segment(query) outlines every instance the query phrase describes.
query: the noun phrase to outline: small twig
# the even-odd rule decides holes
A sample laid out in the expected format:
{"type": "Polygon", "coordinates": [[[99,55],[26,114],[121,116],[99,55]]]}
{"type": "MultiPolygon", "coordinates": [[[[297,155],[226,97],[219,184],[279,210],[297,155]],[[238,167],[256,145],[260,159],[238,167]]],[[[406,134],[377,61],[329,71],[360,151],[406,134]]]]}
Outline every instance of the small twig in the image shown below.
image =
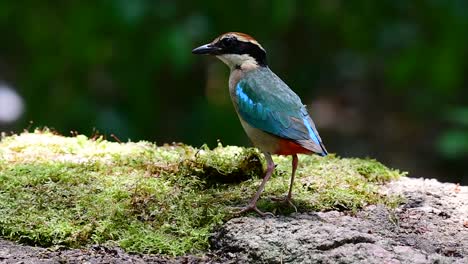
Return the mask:
{"type": "Polygon", "coordinates": [[[110,136],[119,143],[123,143],[122,142],[118,137],[113,134],[110,135],[110,136]]]}
{"type": "Polygon", "coordinates": [[[29,124],[25,129],[25,132],[29,132],[29,131],[31,128],[34,122],[31,120],[30,119],[29,124]]]}

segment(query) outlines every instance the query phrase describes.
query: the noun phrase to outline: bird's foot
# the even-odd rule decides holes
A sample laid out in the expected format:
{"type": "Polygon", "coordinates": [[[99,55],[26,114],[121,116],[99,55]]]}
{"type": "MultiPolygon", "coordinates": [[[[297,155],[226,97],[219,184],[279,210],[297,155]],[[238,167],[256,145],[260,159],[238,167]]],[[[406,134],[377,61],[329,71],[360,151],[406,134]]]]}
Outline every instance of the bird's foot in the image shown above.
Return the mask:
{"type": "Polygon", "coordinates": [[[257,213],[261,216],[263,217],[268,216],[274,217],[275,216],[273,213],[269,212],[263,212],[259,209],[257,208],[256,204],[248,204],[248,205],[240,210],[241,211],[235,212],[236,215],[240,215],[247,212],[251,211],[255,211],[257,213]]]}
{"type": "Polygon", "coordinates": [[[294,208],[294,209],[296,213],[298,212],[297,207],[293,204],[292,199],[291,197],[287,196],[280,198],[271,198],[272,200],[276,202],[283,203],[287,204],[294,208]]]}

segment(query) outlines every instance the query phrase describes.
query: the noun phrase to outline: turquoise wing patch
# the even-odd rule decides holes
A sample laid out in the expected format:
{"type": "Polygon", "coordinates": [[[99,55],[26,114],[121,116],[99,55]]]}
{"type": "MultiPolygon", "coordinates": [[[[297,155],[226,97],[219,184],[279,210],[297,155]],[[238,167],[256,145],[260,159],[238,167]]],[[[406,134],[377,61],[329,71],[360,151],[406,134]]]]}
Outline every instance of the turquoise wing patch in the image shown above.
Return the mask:
{"type": "Polygon", "coordinates": [[[236,90],[237,104],[239,113],[244,120],[252,126],[277,136],[284,138],[295,140],[311,140],[320,145],[320,140],[314,129],[314,125],[310,123],[311,120],[305,108],[300,101],[294,100],[288,100],[277,95],[273,95],[264,90],[263,91],[253,88],[245,81],[241,80],[236,86],[236,90]]]}

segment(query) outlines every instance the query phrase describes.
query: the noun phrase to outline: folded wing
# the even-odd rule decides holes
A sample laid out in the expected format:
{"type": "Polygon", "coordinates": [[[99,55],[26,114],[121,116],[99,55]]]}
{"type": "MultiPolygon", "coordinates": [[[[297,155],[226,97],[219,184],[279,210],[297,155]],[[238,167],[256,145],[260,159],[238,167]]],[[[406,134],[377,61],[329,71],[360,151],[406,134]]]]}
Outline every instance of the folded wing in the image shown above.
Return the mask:
{"type": "Polygon", "coordinates": [[[326,150],[317,131],[314,123],[310,117],[305,107],[298,96],[285,84],[279,79],[260,83],[253,78],[246,78],[239,81],[236,87],[237,108],[242,118],[252,126],[266,132],[281,138],[291,140],[312,151],[318,154],[325,155],[327,154],[326,150]]]}

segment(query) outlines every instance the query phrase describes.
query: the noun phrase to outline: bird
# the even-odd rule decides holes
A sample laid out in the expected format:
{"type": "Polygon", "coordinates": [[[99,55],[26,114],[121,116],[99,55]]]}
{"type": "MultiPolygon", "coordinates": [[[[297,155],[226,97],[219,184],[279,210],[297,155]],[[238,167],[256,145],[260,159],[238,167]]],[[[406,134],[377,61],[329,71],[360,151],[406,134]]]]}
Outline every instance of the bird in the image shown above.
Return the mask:
{"type": "Polygon", "coordinates": [[[260,43],[248,34],[237,32],[228,32],[219,36],[209,43],[198,47],[192,50],[192,54],[200,54],[216,56],[230,68],[229,84],[229,93],[240,122],[242,126],[253,145],[263,153],[267,163],[267,167],[262,181],[257,191],[248,204],[240,210],[238,214],[253,211],[262,216],[274,214],[261,211],[257,206],[257,202],[267,183],[273,173],[275,165],[271,155],[292,155],[292,170],[288,194],[283,200],[294,206],[291,201],[294,179],[298,165],[298,154],[317,154],[325,157],[328,153],[317,130],[315,125],[300,97],[270,69],[267,63],[267,53],[260,43]]]}

